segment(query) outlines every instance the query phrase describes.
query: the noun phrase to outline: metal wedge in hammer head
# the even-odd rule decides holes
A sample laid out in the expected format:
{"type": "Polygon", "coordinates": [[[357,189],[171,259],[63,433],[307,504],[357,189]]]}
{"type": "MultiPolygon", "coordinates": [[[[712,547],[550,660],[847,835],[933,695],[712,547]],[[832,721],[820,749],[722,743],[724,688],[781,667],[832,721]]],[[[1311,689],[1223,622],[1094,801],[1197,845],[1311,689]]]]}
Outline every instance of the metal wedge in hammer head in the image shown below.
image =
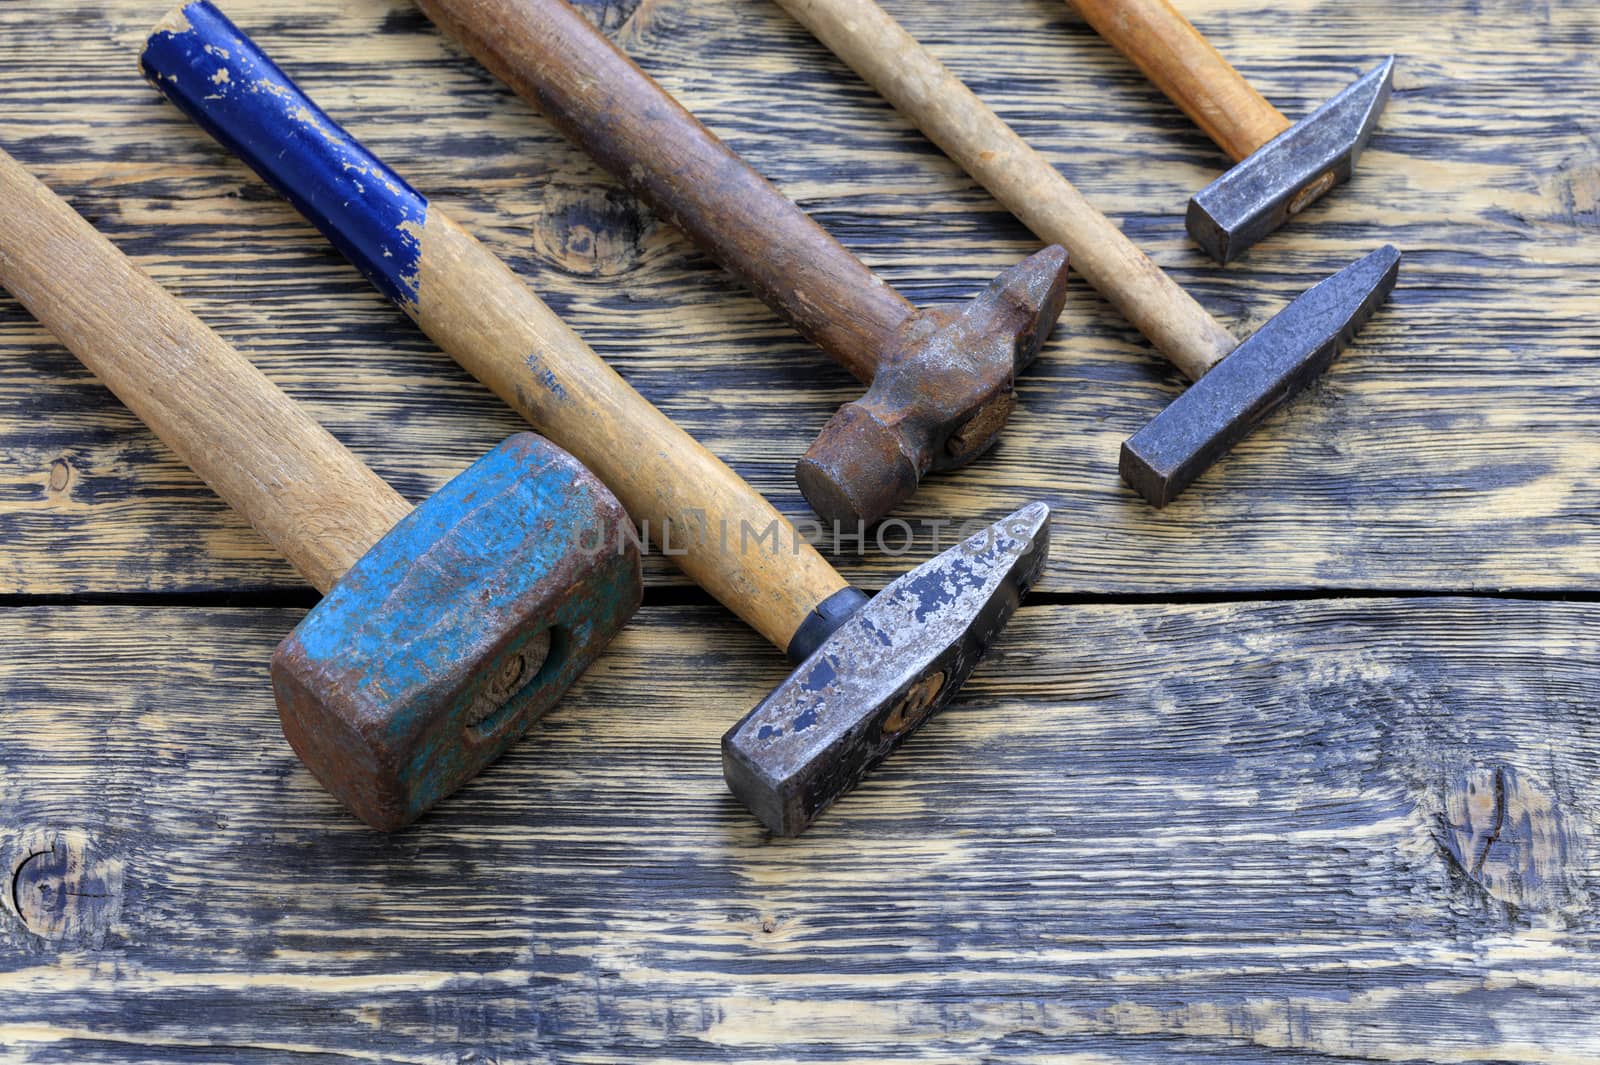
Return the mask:
{"type": "MultiPolygon", "coordinates": [[[[567,447],[615,493],[634,520],[666,546],[661,531],[670,529],[673,563],[798,663],[806,661],[865,601],[770,503],[630,386],[498,258],[339,126],[208,0],[195,0],[162,21],[148,39],[141,61],[146,75],[169,99],[282,193],[447,352],[550,438],[567,447]]],[[[950,696],[972,662],[971,643],[949,619],[964,617],[971,599],[956,596],[971,570],[952,567],[947,574],[948,602],[929,592],[899,638],[909,664],[964,646],[938,692],[950,696]]],[[[497,721],[496,698],[530,671],[528,660],[490,654],[500,685],[465,693],[466,726],[497,721]]],[[[853,749],[841,749],[839,771],[814,774],[834,791],[810,797],[816,810],[862,775],[853,749]]],[[[386,569],[362,578],[372,589],[329,604],[354,619],[389,588],[386,569]]],[[[305,638],[286,664],[314,677],[332,673],[336,664],[320,660],[316,639],[305,638]]],[[[431,754],[472,736],[424,733],[421,748],[431,754]]],[[[862,715],[882,711],[877,689],[863,689],[862,715]]],[[[1005,319],[1003,291],[992,315],[1005,319]]],[[[863,640],[861,655],[883,653],[863,640]]],[[[1017,595],[1032,572],[1018,572],[1017,595]]],[[[333,727],[330,742],[338,745],[342,732],[333,727]]],[[[482,534],[487,549],[499,541],[482,534]]],[[[403,693],[404,674],[393,679],[403,693]]]]}
{"type": "Polygon", "coordinates": [[[953,698],[1041,571],[1048,553],[1049,510],[1034,502],[902,576],[844,618],[772,693],[723,737],[724,774],[730,788],[770,830],[792,836],[803,830],[821,811],[953,698]]]}
{"type": "Polygon", "coordinates": [[[925,473],[961,467],[995,443],[1015,403],[1014,376],[1033,361],[1065,298],[1066,252],[1052,245],[1007,270],[964,308],[935,307],[918,311],[901,326],[894,346],[883,355],[867,393],[836,412],[796,466],[796,477],[806,498],[824,520],[850,525],[884,515],[912,495],[925,473]]]}
{"type": "Polygon", "coordinates": [[[1219,262],[1227,263],[1339,184],[1349,179],[1392,91],[1394,60],[1391,56],[1301,121],[1269,141],[1189,200],[1185,224],[1192,238],[1219,262]]]}
{"type": "Polygon", "coordinates": [[[1390,293],[1396,280],[1401,254],[1392,246],[1385,246],[1358,260],[1300,295],[1185,391],[1121,447],[1120,470],[1126,482],[1155,507],[1165,506],[1203,471],[1252,430],[1254,426],[1320,375],[1390,293]]]}
{"type": "Polygon", "coordinates": [[[409,822],[493,760],[562,694],[633,614],[642,594],[637,551],[598,550],[627,519],[619,501],[569,454],[531,433],[517,433],[414,509],[295,403],[7,154],[0,150],[0,284],[7,288],[169,446],[279,549],[324,598],[278,648],[271,673],[285,735],[315,777],[360,818],[377,829],[395,829],[409,822]]]}
{"type": "Polygon", "coordinates": [[[419,0],[425,13],[659,214],[685,231],[704,252],[743,280],[766,302],[861,381],[873,385],[865,397],[840,411],[797,466],[801,489],[822,518],[849,524],[875,522],[911,495],[923,475],[969,463],[992,443],[1012,409],[1011,376],[1031,361],[1060,313],[1066,253],[1054,248],[1006,272],[965,311],[919,311],[747,164],[565,0],[419,0]]]}

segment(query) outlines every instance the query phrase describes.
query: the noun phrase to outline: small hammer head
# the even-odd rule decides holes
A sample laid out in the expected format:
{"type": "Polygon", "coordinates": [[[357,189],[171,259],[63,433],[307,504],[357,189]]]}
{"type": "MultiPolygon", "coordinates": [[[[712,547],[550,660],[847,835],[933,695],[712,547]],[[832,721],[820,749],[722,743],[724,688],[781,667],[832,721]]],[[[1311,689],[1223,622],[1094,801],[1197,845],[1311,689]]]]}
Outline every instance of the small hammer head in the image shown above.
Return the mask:
{"type": "Polygon", "coordinates": [[[1125,481],[1157,508],[1171,501],[1206,468],[1252,430],[1256,424],[1321,374],[1388,295],[1395,282],[1401,255],[1395,247],[1385,245],[1304,292],[1210,370],[1124,444],[1119,465],[1125,481]]]}
{"type": "Polygon", "coordinates": [[[386,831],[404,826],[499,756],[539,715],[552,706],[634,613],[642,597],[640,563],[634,537],[618,535],[627,516],[617,499],[572,456],[531,433],[512,436],[438,491],[367,552],[277,649],[270,668],[282,725],[289,742],[319,781],[368,825],[386,831]]]}
{"type": "Polygon", "coordinates": [[[1392,91],[1394,57],[1390,57],[1301,121],[1265,144],[1191,199],[1185,220],[1191,237],[1219,262],[1227,263],[1350,176],[1392,91]]]}
{"type": "Polygon", "coordinates": [[[789,677],[722,738],[724,770],[729,789],[774,833],[797,835],[831,802],[852,787],[920,725],[949,702],[1009,618],[1045,563],[1049,540],[1048,507],[1034,502],[897,579],[841,623],[789,677]]]}
{"type": "Polygon", "coordinates": [[[797,464],[796,476],[803,493],[821,518],[847,526],[878,521],[911,496],[925,473],[964,466],[994,444],[1014,405],[1014,375],[1034,360],[1062,310],[1067,276],[1067,252],[1054,244],[1004,272],[964,308],[928,308],[913,315],[899,331],[896,346],[883,357],[867,393],[838,410],[797,464]]]}

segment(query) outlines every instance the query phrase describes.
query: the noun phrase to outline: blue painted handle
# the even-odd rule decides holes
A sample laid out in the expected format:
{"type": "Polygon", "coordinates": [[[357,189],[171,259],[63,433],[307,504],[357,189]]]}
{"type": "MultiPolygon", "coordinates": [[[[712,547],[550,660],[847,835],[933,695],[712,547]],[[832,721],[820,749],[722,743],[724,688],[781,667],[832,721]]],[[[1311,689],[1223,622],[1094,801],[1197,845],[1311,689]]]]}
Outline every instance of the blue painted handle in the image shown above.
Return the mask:
{"type": "Polygon", "coordinates": [[[292,81],[208,0],[199,0],[182,8],[182,20],[150,35],[140,65],[147,79],[209,134],[247,163],[322,231],[383,293],[413,314],[416,307],[421,234],[428,202],[319,109],[292,81]]]}

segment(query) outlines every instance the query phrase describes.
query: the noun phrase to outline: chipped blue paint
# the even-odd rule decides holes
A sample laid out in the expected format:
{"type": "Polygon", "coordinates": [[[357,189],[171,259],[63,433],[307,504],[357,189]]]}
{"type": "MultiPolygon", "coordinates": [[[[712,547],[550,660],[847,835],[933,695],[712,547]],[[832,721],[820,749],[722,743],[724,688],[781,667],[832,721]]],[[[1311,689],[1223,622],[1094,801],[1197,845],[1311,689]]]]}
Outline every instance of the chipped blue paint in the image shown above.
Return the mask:
{"type": "Polygon", "coordinates": [[[421,234],[428,202],[314,105],[292,81],[208,0],[200,0],[182,9],[189,26],[178,31],[160,30],[149,37],[140,64],[147,79],[200,126],[249,165],[323,232],[385,295],[413,313],[417,302],[421,234]]]}
{"type": "Polygon", "coordinates": [[[514,435],[436,492],[362,557],[284,642],[273,659],[273,681],[285,733],[301,757],[327,788],[376,828],[404,825],[491,762],[558,698],[634,613],[642,593],[637,550],[615,548],[615,527],[628,519],[617,499],[572,456],[530,432],[514,435]],[[552,633],[551,651],[540,671],[516,672],[504,693],[490,688],[536,636],[552,633]]]}

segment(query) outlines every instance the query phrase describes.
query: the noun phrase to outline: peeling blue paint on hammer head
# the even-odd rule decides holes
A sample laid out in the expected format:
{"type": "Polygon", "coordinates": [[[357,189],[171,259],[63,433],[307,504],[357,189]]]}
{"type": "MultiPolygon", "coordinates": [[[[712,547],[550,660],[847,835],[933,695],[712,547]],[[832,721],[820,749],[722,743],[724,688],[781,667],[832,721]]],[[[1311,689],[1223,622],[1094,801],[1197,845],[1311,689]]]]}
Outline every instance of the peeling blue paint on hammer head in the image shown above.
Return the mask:
{"type": "Polygon", "coordinates": [[[636,611],[643,592],[635,538],[621,534],[628,517],[612,493],[571,456],[531,432],[511,437],[440,489],[371,549],[279,646],[272,661],[273,683],[285,736],[319,781],[367,824],[388,831],[406,825],[499,756],[540,715],[553,705],[636,611]]]}
{"type": "Polygon", "coordinates": [[[241,31],[208,0],[196,0],[170,15],[149,37],[139,63],[146,78],[203,129],[248,164],[314,224],[390,299],[414,314],[419,279],[420,239],[428,201],[330,119],[241,31]]]}
{"type": "Polygon", "coordinates": [[[1307,290],[1178,397],[1123,445],[1119,467],[1126,482],[1154,506],[1163,507],[1267,416],[1321,374],[1393,289],[1402,253],[1392,246],[1382,247],[1307,290]]]}
{"type": "Polygon", "coordinates": [[[1350,176],[1392,92],[1394,57],[1389,58],[1302,120],[1257,150],[1191,199],[1185,220],[1190,236],[1217,261],[1227,263],[1350,176]]]}
{"type": "Polygon", "coordinates": [[[1049,547],[1049,510],[1043,503],[1030,504],[904,575],[847,617],[780,686],[722,738],[724,773],[730,789],[772,832],[796,835],[955,695],[1042,570],[1049,547]]]}

